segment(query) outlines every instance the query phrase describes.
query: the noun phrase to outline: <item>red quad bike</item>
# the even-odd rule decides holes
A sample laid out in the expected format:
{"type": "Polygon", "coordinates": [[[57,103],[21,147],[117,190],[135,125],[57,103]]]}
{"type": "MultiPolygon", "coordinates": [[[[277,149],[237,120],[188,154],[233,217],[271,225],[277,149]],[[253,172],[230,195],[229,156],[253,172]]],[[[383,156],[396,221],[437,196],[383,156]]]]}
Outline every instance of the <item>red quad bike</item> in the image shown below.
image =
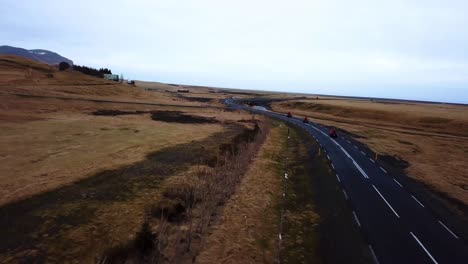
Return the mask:
{"type": "Polygon", "coordinates": [[[292,116],[291,112],[288,112],[287,115],[288,118],[292,118],[292,116]]]}
{"type": "Polygon", "coordinates": [[[337,134],[335,129],[333,128],[332,128],[329,133],[329,136],[333,138],[337,138],[337,134]]]}
{"type": "Polygon", "coordinates": [[[309,121],[307,117],[306,116],[303,120],[303,123],[307,123],[308,125],[309,121]]]}

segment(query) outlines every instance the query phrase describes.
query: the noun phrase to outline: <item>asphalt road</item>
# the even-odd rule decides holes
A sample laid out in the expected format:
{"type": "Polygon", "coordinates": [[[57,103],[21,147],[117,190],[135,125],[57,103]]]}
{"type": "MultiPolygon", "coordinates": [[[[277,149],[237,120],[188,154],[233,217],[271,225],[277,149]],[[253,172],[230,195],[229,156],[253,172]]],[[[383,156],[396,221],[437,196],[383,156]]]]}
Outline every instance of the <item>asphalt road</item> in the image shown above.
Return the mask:
{"type": "Polygon", "coordinates": [[[321,146],[328,158],[335,172],[337,181],[343,191],[343,195],[348,199],[353,209],[354,220],[369,242],[369,248],[377,263],[468,263],[468,246],[457,234],[456,230],[444,223],[443,219],[439,219],[416,197],[365,152],[351,139],[345,138],[340,135],[337,139],[329,137],[327,128],[312,122],[305,124],[300,120],[269,111],[261,107],[253,108],[237,105],[234,99],[229,99],[224,102],[232,108],[242,109],[272,117],[296,125],[307,131],[321,146]]]}

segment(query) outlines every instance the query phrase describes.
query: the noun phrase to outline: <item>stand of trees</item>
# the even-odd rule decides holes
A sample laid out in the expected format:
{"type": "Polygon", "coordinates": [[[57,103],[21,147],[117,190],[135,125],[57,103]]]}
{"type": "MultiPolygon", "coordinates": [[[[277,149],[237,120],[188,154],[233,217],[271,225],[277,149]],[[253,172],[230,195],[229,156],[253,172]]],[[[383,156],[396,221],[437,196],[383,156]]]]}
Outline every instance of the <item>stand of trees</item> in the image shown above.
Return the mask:
{"type": "Polygon", "coordinates": [[[70,67],[69,63],[65,62],[60,62],[59,65],[59,70],[62,71],[69,69],[70,67]]]}
{"type": "Polygon", "coordinates": [[[107,68],[103,68],[97,69],[85,66],[75,65],[73,65],[73,70],[78,71],[84,74],[93,76],[103,78],[104,74],[112,74],[112,72],[111,70],[107,68]]]}

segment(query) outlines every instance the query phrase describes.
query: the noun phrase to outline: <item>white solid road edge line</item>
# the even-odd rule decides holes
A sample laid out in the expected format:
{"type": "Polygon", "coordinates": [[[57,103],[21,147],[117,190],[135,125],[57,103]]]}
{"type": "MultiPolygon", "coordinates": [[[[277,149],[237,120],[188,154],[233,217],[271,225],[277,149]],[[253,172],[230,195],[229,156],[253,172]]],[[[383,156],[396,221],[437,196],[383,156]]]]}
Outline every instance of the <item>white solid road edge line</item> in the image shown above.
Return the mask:
{"type": "Polygon", "coordinates": [[[455,234],[443,223],[439,220],[438,222],[449,232],[457,239],[459,239],[459,237],[455,234]]]}
{"type": "Polygon", "coordinates": [[[414,232],[410,232],[410,233],[417,242],[423,249],[431,259],[434,263],[438,264],[438,263],[429,252],[424,246],[421,242],[413,233],[414,232]]]}
{"type": "Polygon", "coordinates": [[[403,187],[396,179],[393,179],[402,189],[403,187]]]}
{"type": "Polygon", "coordinates": [[[364,171],[353,159],[353,163],[355,166],[367,180],[368,179],[370,178],[368,176],[364,171]]]}
{"type": "Polygon", "coordinates": [[[380,167],[380,168],[383,172],[387,174],[387,172],[384,168],[380,167]]]}
{"type": "Polygon", "coordinates": [[[376,191],[379,195],[384,201],[393,212],[399,219],[400,217],[397,213],[393,208],[387,201],[384,197],[374,185],[371,186],[376,190],[376,191]]]}
{"type": "Polygon", "coordinates": [[[359,227],[361,227],[361,224],[355,212],[356,211],[352,211],[354,218],[359,227]]]}
{"type": "Polygon", "coordinates": [[[373,249],[371,245],[369,245],[369,249],[373,258],[375,263],[378,264],[379,264],[379,262],[373,249]]]}
{"type": "Polygon", "coordinates": [[[341,181],[338,174],[336,174],[336,175],[338,182],[342,182],[341,181]]]}
{"type": "Polygon", "coordinates": [[[411,196],[420,206],[424,208],[425,207],[415,196],[411,195],[411,196]]]}

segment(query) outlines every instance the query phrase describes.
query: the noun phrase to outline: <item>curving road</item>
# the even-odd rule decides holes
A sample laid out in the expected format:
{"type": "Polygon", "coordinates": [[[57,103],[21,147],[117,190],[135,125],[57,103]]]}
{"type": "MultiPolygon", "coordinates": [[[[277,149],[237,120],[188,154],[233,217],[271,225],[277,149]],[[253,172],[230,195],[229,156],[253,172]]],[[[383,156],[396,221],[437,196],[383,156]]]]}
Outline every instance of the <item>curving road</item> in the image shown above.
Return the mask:
{"type": "Polygon", "coordinates": [[[452,228],[433,215],[430,210],[382,167],[363,151],[351,140],[340,136],[335,139],[329,138],[327,128],[312,122],[306,124],[296,118],[289,118],[261,107],[250,108],[236,104],[234,99],[229,99],[224,101],[230,108],[246,110],[288,122],[300,127],[309,133],[320,145],[326,154],[336,174],[336,178],[343,191],[343,195],[348,199],[353,209],[354,222],[361,228],[369,243],[369,248],[374,258],[377,263],[468,263],[468,247],[452,228]]]}

